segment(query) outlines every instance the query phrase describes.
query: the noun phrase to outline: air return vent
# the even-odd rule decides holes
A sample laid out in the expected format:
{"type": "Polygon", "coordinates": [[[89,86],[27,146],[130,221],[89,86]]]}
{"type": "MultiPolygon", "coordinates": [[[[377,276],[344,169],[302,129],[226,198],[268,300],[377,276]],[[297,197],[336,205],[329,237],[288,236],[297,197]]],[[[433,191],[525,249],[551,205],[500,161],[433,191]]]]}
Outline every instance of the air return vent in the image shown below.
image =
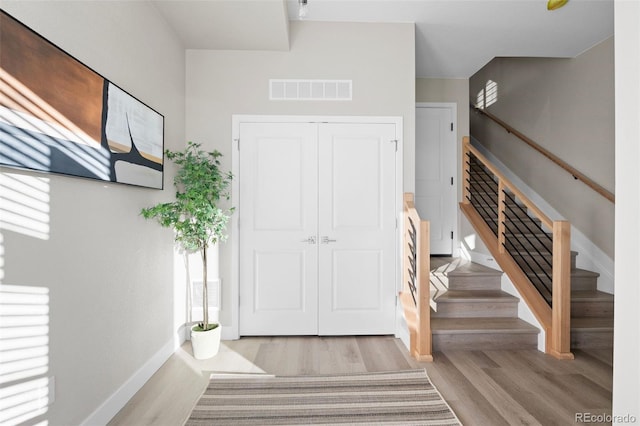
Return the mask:
{"type": "Polygon", "coordinates": [[[317,101],[348,101],[352,100],[352,80],[302,80],[296,79],[294,80],[276,79],[269,80],[270,96],[270,100],[294,100],[317,101]]]}

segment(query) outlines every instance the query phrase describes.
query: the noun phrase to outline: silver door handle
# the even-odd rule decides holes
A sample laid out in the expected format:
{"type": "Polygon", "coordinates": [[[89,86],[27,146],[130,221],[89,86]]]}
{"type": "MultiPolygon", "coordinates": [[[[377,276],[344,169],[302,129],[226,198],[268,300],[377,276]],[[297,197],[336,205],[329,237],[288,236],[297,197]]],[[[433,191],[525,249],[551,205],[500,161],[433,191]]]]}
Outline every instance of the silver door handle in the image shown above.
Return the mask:
{"type": "Polygon", "coordinates": [[[334,242],[337,242],[337,240],[333,239],[331,239],[327,236],[323,236],[321,240],[321,243],[326,244],[334,242]]]}
{"type": "Polygon", "coordinates": [[[316,237],[314,236],[310,236],[306,239],[301,240],[301,242],[304,242],[310,244],[316,244],[316,237]]]}

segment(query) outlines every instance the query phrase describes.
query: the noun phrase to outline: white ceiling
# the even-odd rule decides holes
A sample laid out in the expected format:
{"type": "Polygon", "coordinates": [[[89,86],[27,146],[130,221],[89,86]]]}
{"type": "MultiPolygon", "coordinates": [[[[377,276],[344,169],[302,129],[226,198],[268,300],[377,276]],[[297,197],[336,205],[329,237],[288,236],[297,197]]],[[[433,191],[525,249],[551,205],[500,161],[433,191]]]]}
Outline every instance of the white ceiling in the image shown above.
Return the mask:
{"type": "MultiPolygon", "coordinates": [[[[416,22],[416,76],[435,78],[468,78],[495,56],[573,57],[613,35],[613,0],[570,0],[565,7],[555,11],[546,11],[546,0],[308,0],[308,20],[354,22],[416,22]]],[[[189,49],[287,50],[289,45],[288,34],[288,19],[297,20],[297,0],[151,0],[189,49]]]]}
{"type": "Polygon", "coordinates": [[[284,0],[151,0],[180,38],[186,49],[241,50],[288,50],[289,46],[288,31],[288,20],[286,4],[284,0]]]}

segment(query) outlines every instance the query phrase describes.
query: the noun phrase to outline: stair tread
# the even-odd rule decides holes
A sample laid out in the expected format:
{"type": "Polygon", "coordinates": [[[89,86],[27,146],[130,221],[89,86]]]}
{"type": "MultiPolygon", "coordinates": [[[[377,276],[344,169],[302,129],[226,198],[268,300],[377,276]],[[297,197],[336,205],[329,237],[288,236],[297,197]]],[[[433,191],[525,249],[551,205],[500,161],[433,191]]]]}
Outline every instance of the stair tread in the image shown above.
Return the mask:
{"type": "Polygon", "coordinates": [[[578,276],[595,277],[599,277],[600,275],[599,273],[592,271],[579,268],[576,268],[571,271],[571,276],[578,276]]]}
{"type": "Polygon", "coordinates": [[[498,270],[487,267],[473,262],[470,262],[459,266],[454,270],[447,273],[448,277],[468,275],[489,276],[500,276],[504,273],[498,270]]]}
{"type": "Polygon", "coordinates": [[[431,328],[433,334],[464,334],[507,333],[528,333],[535,334],[539,333],[538,328],[518,318],[479,318],[431,318],[431,328]]]}
{"type": "Polygon", "coordinates": [[[436,302],[455,303],[457,302],[464,303],[471,301],[484,302],[516,303],[520,300],[518,298],[503,291],[499,290],[448,290],[436,298],[436,302]]]}
{"type": "Polygon", "coordinates": [[[571,292],[571,302],[588,302],[592,301],[607,302],[614,302],[614,295],[596,290],[576,290],[571,292]]]}

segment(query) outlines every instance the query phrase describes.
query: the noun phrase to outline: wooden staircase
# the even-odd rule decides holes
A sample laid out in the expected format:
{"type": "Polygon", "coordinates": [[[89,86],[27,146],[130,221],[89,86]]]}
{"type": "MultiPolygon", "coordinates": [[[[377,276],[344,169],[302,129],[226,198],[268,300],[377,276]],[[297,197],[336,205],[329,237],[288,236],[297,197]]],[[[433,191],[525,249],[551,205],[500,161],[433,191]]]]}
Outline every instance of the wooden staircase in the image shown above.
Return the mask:
{"type": "MultiPolygon", "coordinates": [[[[471,262],[458,259],[434,257],[431,261],[431,293],[435,295],[432,303],[431,318],[432,342],[434,351],[458,349],[464,350],[517,349],[537,348],[539,329],[518,318],[518,298],[501,290],[502,272],[471,262]]],[[[613,348],[613,295],[598,291],[596,287],[598,274],[575,267],[576,252],[572,254],[571,333],[571,348],[613,348]]]]}
{"type": "MultiPolygon", "coordinates": [[[[509,278],[545,333],[544,351],[557,359],[575,359],[571,349],[594,347],[613,348],[613,296],[596,290],[599,274],[575,267],[577,253],[570,250],[570,224],[565,220],[551,220],[464,138],[463,143],[463,198],[460,208],[501,269],[509,278]]],[[[517,317],[519,299],[501,290],[501,272],[469,262],[449,262],[457,265],[438,270],[437,258],[429,258],[429,224],[418,216],[412,194],[405,194],[403,250],[403,288],[399,295],[405,313],[412,357],[424,361],[432,360],[432,352],[453,349],[511,349],[538,348],[539,329],[517,317]],[[435,270],[428,267],[431,262],[436,266],[435,270]]]]}
{"type": "MultiPolygon", "coordinates": [[[[437,266],[432,272],[433,279],[437,281],[439,289],[433,303],[431,323],[433,350],[438,351],[454,349],[471,349],[476,350],[537,348],[539,329],[518,318],[518,307],[519,299],[501,290],[501,282],[502,272],[471,262],[462,262],[458,259],[452,259],[458,266],[449,272],[438,272],[437,266]],[[448,288],[442,292],[442,287],[448,288]]],[[[441,258],[432,258],[432,265],[442,263],[441,258]]]]}
{"type": "MultiPolygon", "coordinates": [[[[489,169],[476,156],[469,156],[467,189],[472,196],[468,199],[478,215],[503,246],[502,250],[510,256],[526,278],[549,306],[553,306],[553,231],[545,224],[521,201],[523,197],[500,184],[495,173],[489,169]],[[498,199],[504,207],[500,208],[498,199]]],[[[573,251],[570,254],[570,348],[603,347],[613,347],[613,295],[597,291],[597,281],[599,274],[576,267],[577,252],[573,251]]]]}

